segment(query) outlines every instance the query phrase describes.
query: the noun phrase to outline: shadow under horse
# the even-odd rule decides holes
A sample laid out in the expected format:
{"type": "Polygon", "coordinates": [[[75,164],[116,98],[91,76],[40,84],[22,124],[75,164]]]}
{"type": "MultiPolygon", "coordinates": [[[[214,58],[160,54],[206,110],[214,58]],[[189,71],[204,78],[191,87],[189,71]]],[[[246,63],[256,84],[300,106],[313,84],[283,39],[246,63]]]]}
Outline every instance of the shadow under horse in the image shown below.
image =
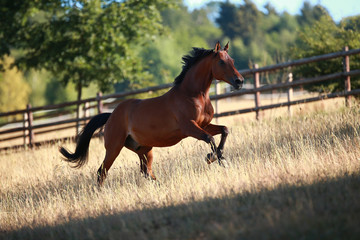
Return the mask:
{"type": "Polygon", "coordinates": [[[236,69],[234,65],[234,61],[228,54],[229,43],[222,50],[219,41],[214,49],[208,50],[200,48],[193,48],[189,55],[182,56],[183,64],[182,73],[174,80],[174,85],[168,92],[161,96],[144,100],[134,99],[126,100],[119,104],[112,113],[102,113],[92,118],[79,135],[75,152],[71,153],[63,147],[59,148],[66,161],[74,164],[73,167],[82,167],[87,161],[88,149],[91,138],[95,131],[105,125],[104,140],[106,151],[105,158],[98,171],[98,184],[102,185],[111,166],[123,147],[130,149],[139,156],[141,172],[155,180],[156,178],[152,171],[153,147],[165,147],[174,145],[186,137],[192,137],[210,144],[212,152],[206,156],[209,164],[217,160],[220,165],[223,158],[223,149],[229,131],[226,126],[215,125],[210,123],[213,117],[214,111],[209,96],[209,91],[211,84],[214,79],[226,82],[236,89],[241,89],[244,79],[236,69]],[[217,147],[213,136],[221,133],[220,143],[217,147]]]}

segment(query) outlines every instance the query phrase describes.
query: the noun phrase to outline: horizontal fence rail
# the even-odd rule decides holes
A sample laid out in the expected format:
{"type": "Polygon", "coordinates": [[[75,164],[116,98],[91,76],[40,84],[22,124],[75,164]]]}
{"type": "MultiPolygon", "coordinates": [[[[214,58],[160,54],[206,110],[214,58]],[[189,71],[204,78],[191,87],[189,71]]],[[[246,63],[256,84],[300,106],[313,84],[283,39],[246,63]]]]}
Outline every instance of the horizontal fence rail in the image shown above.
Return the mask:
{"type": "Polygon", "coordinates": [[[243,76],[247,76],[251,74],[259,73],[264,72],[268,72],[286,68],[291,67],[302,65],[315,62],[337,58],[347,56],[355,55],[360,53],[360,49],[354,49],[352,50],[345,50],[340,52],[325,54],[323,55],[310,57],[283,63],[272,65],[271,65],[256,69],[248,69],[239,71],[243,76]]]}
{"type": "MultiPolygon", "coordinates": [[[[217,87],[215,87],[215,95],[210,96],[211,100],[215,101],[215,118],[230,116],[247,113],[255,112],[258,120],[260,111],[283,107],[288,107],[290,114],[292,105],[308,103],[328,99],[340,97],[345,97],[347,106],[350,106],[350,97],[356,95],[360,95],[360,89],[351,89],[351,77],[360,76],[360,69],[354,69],[350,71],[350,63],[349,56],[353,55],[360,54],[360,49],[348,50],[346,46],[343,51],[316,56],[287,62],[263,67],[259,68],[256,63],[253,68],[238,71],[244,76],[252,75],[254,82],[254,87],[232,92],[217,94],[217,87]],[[343,71],[335,73],[303,79],[292,80],[292,73],[289,73],[287,82],[265,85],[261,86],[259,74],[281,70],[287,70],[292,67],[336,58],[343,58],[343,71]],[[297,100],[292,100],[293,88],[315,83],[325,82],[334,79],[343,79],[345,88],[343,92],[324,94],[314,97],[297,100]],[[219,112],[217,101],[223,99],[242,96],[245,95],[254,95],[255,107],[247,108],[224,112],[219,112]],[[269,105],[261,105],[260,99],[263,92],[283,90],[287,91],[288,101],[269,105]]],[[[80,127],[84,125],[94,115],[103,112],[105,108],[109,110],[124,99],[138,94],[151,93],[171,88],[173,85],[172,83],[135,90],[105,95],[98,93],[96,97],[75,101],[58,104],[34,107],[29,104],[26,109],[0,113],[0,119],[9,118],[17,119],[5,123],[0,129],[0,144],[6,142],[10,142],[17,139],[23,139],[22,144],[10,144],[7,146],[1,146],[0,151],[16,148],[28,148],[37,147],[46,144],[52,144],[59,141],[74,140],[76,135],[54,138],[49,140],[35,141],[35,137],[46,134],[69,129],[76,129],[77,134],[80,127]]]]}
{"type": "Polygon", "coordinates": [[[288,106],[307,103],[328,99],[347,96],[359,95],[360,93],[360,89],[356,89],[349,92],[337,93],[333,93],[322,95],[315,97],[298,100],[268,105],[250,108],[244,109],[225,112],[215,114],[214,117],[219,117],[232,116],[234,115],[247,113],[254,112],[261,110],[266,110],[271,109],[288,106]]]}
{"type": "Polygon", "coordinates": [[[258,88],[250,89],[244,89],[239,91],[228,93],[216,95],[213,95],[209,98],[212,100],[218,100],[231,97],[240,96],[247,94],[253,94],[257,92],[265,92],[275,90],[292,87],[301,86],[306,84],[315,83],[336,79],[347,76],[355,76],[360,75],[360,69],[358,70],[354,70],[347,73],[341,72],[317,77],[298,80],[296,81],[283,83],[273,84],[266,85],[258,88]]]}

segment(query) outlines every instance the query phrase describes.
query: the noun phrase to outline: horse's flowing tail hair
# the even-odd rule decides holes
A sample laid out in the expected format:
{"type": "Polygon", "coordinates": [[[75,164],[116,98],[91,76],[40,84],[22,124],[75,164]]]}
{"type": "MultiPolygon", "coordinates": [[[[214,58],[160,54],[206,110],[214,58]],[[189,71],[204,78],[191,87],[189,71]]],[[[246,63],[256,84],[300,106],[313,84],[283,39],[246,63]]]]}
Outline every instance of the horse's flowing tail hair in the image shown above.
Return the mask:
{"type": "Polygon", "coordinates": [[[59,148],[60,153],[64,156],[64,160],[68,162],[76,164],[72,167],[77,168],[79,168],[83,166],[87,161],[88,151],[89,146],[92,136],[96,130],[104,125],[107,121],[111,114],[112,113],[104,113],[97,115],[91,119],[81,132],[78,137],[75,153],[70,153],[68,150],[63,147],[59,148]]]}

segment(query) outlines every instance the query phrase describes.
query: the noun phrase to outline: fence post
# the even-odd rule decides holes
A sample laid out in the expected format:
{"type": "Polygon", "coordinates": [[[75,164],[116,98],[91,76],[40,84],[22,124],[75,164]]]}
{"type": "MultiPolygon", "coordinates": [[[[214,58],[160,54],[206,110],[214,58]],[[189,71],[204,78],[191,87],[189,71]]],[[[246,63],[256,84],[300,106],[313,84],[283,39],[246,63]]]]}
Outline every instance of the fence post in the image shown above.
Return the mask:
{"type": "Polygon", "coordinates": [[[24,147],[26,147],[28,134],[28,114],[26,111],[23,115],[23,125],[24,129],[23,133],[24,147]]]}
{"type": "Polygon", "coordinates": [[[32,127],[33,127],[33,114],[31,110],[31,104],[28,104],[27,107],[27,111],[26,113],[27,115],[28,129],[29,147],[31,148],[33,147],[35,139],[32,127]]]}
{"type": "MultiPolygon", "coordinates": [[[[102,96],[102,92],[98,92],[96,96],[97,103],[97,107],[98,113],[99,114],[103,113],[103,107],[102,96]]],[[[99,132],[99,136],[102,137],[104,134],[104,128],[101,128],[99,132]]]]}
{"type": "MultiPolygon", "coordinates": [[[[287,94],[288,102],[289,103],[290,103],[292,99],[293,97],[293,89],[294,88],[290,87],[289,86],[287,94]]],[[[288,81],[290,84],[293,80],[293,74],[290,72],[288,75],[288,81]]],[[[292,115],[292,109],[290,104],[288,106],[288,113],[291,118],[292,115]]]]}
{"type": "MultiPolygon", "coordinates": [[[[254,75],[254,88],[255,90],[260,87],[260,81],[259,72],[255,72],[254,75]]],[[[255,106],[256,108],[260,107],[260,92],[258,91],[256,91],[255,96],[255,106]]],[[[256,111],[256,120],[259,120],[260,118],[260,113],[258,109],[256,111]]],[[[255,70],[258,69],[258,64],[254,64],[254,68],[255,70]]]]}
{"type": "Polygon", "coordinates": [[[76,113],[76,121],[75,125],[76,131],[76,136],[78,136],[80,132],[80,120],[81,112],[80,114],[81,110],[81,106],[78,102],[77,104],[76,113]]]}
{"type": "MultiPolygon", "coordinates": [[[[84,118],[88,118],[90,116],[89,111],[89,102],[85,102],[84,105],[84,118]]],[[[87,120],[84,120],[84,126],[86,124],[87,120]]]]}
{"type": "Polygon", "coordinates": [[[102,97],[102,92],[98,92],[96,97],[97,101],[97,104],[98,114],[101,114],[103,111],[103,105],[101,97],[102,97]]]}
{"type": "MultiPolygon", "coordinates": [[[[343,57],[343,69],[344,73],[348,73],[350,70],[350,62],[349,57],[348,55],[343,57]]],[[[351,85],[350,76],[345,76],[345,93],[351,91],[351,85]]],[[[346,96],[345,97],[345,104],[347,107],[351,107],[351,97],[352,96],[348,95],[346,96]]],[[[349,51],[349,50],[348,46],[345,46],[344,49],[344,51],[349,51]]]]}

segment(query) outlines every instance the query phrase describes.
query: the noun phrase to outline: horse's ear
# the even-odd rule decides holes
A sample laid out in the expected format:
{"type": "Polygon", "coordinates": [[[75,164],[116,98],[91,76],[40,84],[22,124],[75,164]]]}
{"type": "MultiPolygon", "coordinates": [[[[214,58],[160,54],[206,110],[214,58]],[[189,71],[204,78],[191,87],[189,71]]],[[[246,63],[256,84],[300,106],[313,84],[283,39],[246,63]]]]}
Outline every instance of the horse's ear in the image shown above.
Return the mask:
{"type": "Polygon", "coordinates": [[[229,42],[225,45],[224,50],[224,51],[228,52],[229,44],[229,42]]]}
{"type": "Polygon", "coordinates": [[[221,47],[219,41],[218,41],[215,46],[214,51],[216,54],[219,50],[220,52],[221,47]]]}

